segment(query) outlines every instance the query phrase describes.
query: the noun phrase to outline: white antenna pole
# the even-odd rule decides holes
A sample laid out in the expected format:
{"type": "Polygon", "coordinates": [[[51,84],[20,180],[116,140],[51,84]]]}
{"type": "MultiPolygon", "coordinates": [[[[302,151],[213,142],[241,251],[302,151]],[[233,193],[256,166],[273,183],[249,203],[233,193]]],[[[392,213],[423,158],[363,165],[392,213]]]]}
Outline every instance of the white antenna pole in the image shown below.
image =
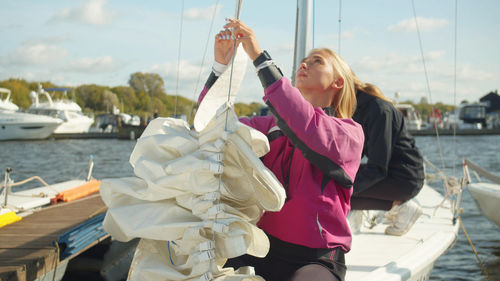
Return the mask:
{"type": "Polygon", "coordinates": [[[292,72],[292,83],[295,84],[295,75],[300,63],[309,51],[310,51],[312,43],[312,28],[311,24],[312,16],[312,0],[297,0],[296,28],[295,40],[294,53],[294,60],[292,72]]]}

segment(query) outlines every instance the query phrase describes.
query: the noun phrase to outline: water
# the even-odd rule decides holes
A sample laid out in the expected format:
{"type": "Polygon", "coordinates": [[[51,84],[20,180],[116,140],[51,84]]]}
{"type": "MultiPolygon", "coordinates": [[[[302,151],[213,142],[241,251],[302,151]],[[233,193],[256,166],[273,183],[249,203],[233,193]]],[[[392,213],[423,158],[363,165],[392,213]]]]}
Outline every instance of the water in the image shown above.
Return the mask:
{"type": "MultiPolygon", "coordinates": [[[[455,139],[451,136],[440,136],[441,147],[445,166],[444,170],[447,175],[463,176],[461,164],[463,156],[495,174],[500,176],[500,135],[492,136],[460,136],[455,139]]],[[[492,280],[500,280],[500,229],[493,223],[481,214],[469,192],[467,190],[463,193],[462,206],[463,210],[462,219],[466,230],[492,280]]],[[[446,254],[440,257],[436,263],[433,271],[430,280],[488,280],[482,272],[479,264],[464,234],[460,228],[459,236],[453,248],[446,254]]],[[[423,155],[435,165],[442,169],[442,165],[437,138],[433,137],[416,137],[417,146],[421,149],[423,155]]],[[[429,184],[442,192],[442,181],[429,184]]],[[[471,173],[472,180],[476,180],[471,173]]]]}
{"type": "MultiPolygon", "coordinates": [[[[90,154],[94,157],[94,165],[93,177],[100,179],[114,177],[133,176],[133,171],[127,160],[135,145],[134,141],[111,139],[97,139],[93,140],[57,140],[35,141],[16,141],[0,142],[0,168],[3,172],[6,167],[13,168],[12,179],[18,181],[37,174],[50,184],[77,178],[82,179],[86,177],[90,154]]],[[[462,176],[461,158],[465,157],[494,173],[500,176],[500,136],[462,136],[455,138],[448,136],[441,136],[440,141],[445,165],[444,169],[447,175],[462,176]]],[[[468,233],[489,273],[492,280],[500,280],[500,229],[485,217],[481,215],[467,190],[463,197],[463,222],[468,233]]],[[[454,247],[437,260],[430,280],[487,280],[482,273],[479,265],[462,231],[461,230],[454,247]]],[[[416,137],[416,141],[424,156],[441,169],[441,158],[436,137],[416,137]]],[[[442,192],[442,182],[435,182],[429,184],[442,192]]],[[[40,186],[33,182],[32,186],[40,186]]]]}

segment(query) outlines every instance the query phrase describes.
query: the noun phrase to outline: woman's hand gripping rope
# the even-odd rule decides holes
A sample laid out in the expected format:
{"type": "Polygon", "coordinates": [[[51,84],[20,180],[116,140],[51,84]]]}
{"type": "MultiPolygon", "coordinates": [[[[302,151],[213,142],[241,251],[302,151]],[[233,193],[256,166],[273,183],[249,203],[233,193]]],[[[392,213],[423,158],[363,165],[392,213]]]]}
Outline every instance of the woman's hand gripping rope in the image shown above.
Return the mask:
{"type": "Polygon", "coordinates": [[[226,19],[227,22],[224,26],[224,30],[222,30],[215,36],[215,43],[214,54],[216,62],[226,65],[230,62],[233,52],[233,48],[242,44],[245,51],[253,62],[262,52],[253,30],[244,24],[240,20],[232,19],[226,19]],[[233,40],[237,40],[235,45],[233,40]]]}

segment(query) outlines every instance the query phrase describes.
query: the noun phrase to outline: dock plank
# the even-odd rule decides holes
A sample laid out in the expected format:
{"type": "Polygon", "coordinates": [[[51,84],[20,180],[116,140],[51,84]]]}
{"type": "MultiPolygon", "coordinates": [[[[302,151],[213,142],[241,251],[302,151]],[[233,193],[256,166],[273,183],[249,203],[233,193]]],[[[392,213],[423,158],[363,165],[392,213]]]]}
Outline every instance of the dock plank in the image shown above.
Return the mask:
{"type": "Polygon", "coordinates": [[[13,224],[0,228],[0,280],[34,280],[41,277],[45,274],[50,271],[60,262],[57,249],[54,243],[64,232],[76,226],[92,217],[105,211],[105,206],[101,199],[99,194],[95,194],[82,199],[67,203],[61,203],[41,209],[13,224]]]}

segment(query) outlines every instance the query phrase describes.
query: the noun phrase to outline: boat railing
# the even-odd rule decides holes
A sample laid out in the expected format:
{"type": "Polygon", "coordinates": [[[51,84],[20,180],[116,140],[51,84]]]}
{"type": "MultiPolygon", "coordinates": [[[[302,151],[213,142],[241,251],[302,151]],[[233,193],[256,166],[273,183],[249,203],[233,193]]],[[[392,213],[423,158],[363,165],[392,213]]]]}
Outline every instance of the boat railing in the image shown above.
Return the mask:
{"type": "Polygon", "coordinates": [[[494,183],[499,184],[500,184],[500,177],[488,171],[471,161],[465,158],[463,158],[463,163],[466,167],[471,169],[474,173],[479,182],[480,180],[480,176],[494,183]]]}
{"type": "MultiPolygon", "coordinates": [[[[30,182],[34,180],[38,180],[40,182],[45,186],[50,187],[41,177],[37,176],[33,176],[24,180],[14,183],[10,177],[11,171],[12,173],[12,168],[8,167],[6,170],[4,177],[4,181],[0,186],[0,188],[3,188],[2,193],[4,193],[4,202],[1,207],[7,207],[8,205],[8,196],[11,192],[11,188],[15,186],[23,185],[24,184],[30,182]]],[[[45,197],[48,195],[44,194],[39,194],[35,195],[25,195],[28,197],[45,197]]],[[[18,194],[17,196],[24,196],[19,194],[18,194]]]]}

